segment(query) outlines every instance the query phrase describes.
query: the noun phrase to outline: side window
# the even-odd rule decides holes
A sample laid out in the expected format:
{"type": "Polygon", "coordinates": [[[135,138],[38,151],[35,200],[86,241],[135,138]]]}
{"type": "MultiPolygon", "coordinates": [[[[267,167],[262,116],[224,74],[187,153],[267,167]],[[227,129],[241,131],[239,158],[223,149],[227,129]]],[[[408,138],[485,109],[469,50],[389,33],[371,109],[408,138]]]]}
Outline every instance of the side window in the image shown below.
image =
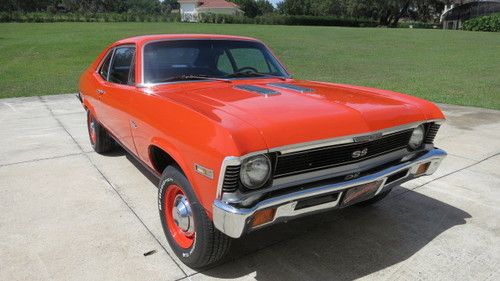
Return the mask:
{"type": "Polygon", "coordinates": [[[231,53],[234,59],[238,69],[248,68],[252,68],[262,73],[270,73],[274,72],[270,69],[265,57],[261,50],[254,48],[234,48],[236,49],[231,49],[231,53]]]}
{"type": "Polygon", "coordinates": [[[106,56],[104,59],[99,71],[100,76],[105,80],[109,79],[108,78],[108,74],[110,61],[113,53],[111,50],[106,56]]]}
{"type": "Polygon", "coordinates": [[[129,84],[129,76],[130,72],[135,51],[135,47],[117,47],[115,50],[112,61],[111,62],[111,66],[109,76],[109,81],[114,83],[123,84],[129,84]]]}
{"type": "Polygon", "coordinates": [[[222,72],[228,74],[234,73],[234,70],[230,61],[229,57],[226,52],[223,52],[223,53],[219,55],[217,62],[217,69],[222,72]]]}

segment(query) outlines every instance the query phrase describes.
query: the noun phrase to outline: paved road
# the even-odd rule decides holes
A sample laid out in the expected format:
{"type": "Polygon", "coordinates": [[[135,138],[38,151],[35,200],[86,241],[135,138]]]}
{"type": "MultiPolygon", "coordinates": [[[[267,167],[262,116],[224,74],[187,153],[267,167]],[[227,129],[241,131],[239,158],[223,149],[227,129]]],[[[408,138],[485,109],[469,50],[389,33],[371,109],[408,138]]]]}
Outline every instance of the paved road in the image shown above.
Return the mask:
{"type": "Polygon", "coordinates": [[[0,280],[176,280],[184,279],[299,280],[405,279],[410,280],[500,280],[500,112],[448,105],[441,106],[449,119],[438,135],[436,144],[451,153],[437,174],[408,183],[395,189],[389,198],[374,207],[353,208],[321,214],[257,232],[238,242],[227,263],[200,273],[187,268],[174,257],[162,233],[156,206],[156,183],[123,150],[107,156],[96,155],[89,145],[82,107],[73,95],[52,96],[0,100],[0,274],[0,280]]]}

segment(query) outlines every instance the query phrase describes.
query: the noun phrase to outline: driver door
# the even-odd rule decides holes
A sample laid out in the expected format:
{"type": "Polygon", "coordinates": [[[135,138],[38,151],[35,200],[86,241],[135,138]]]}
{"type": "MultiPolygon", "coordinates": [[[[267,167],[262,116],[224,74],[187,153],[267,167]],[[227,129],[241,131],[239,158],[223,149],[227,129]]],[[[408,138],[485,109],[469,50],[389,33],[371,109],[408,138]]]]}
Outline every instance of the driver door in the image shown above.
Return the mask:
{"type": "Polygon", "coordinates": [[[130,151],[135,152],[135,146],[131,132],[131,121],[130,110],[133,105],[133,101],[136,88],[134,79],[135,69],[135,46],[131,45],[124,45],[115,47],[110,63],[109,69],[109,73],[106,80],[101,82],[96,92],[100,95],[100,108],[101,116],[99,120],[112,135],[116,138],[130,151]]]}

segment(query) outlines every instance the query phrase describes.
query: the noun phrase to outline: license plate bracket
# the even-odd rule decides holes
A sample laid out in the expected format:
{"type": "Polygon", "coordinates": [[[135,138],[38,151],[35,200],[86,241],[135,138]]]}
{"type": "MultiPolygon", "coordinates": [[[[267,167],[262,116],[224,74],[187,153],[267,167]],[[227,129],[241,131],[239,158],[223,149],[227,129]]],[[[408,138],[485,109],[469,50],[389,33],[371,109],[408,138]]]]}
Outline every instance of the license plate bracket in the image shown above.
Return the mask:
{"type": "Polygon", "coordinates": [[[352,205],[369,199],[375,196],[378,190],[384,181],[380,180],[375,181],[356,186],[350,188],[345,191],[343,196],[341,206],[344,207],[352,205]]]}

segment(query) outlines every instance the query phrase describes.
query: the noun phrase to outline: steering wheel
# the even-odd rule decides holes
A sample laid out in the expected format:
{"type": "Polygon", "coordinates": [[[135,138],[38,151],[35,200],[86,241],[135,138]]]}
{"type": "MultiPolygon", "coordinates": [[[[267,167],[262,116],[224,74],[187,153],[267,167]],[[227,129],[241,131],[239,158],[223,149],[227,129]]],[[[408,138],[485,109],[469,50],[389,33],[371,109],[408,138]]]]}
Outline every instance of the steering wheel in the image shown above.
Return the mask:
{"type": "Polygon", "coordinates": [[[243,67],[237,70],[236,72],[244,72],[246,70],[251,71],[257,73],[259,72],[256,68],[247,66],[248,67],[243,67]]]}

